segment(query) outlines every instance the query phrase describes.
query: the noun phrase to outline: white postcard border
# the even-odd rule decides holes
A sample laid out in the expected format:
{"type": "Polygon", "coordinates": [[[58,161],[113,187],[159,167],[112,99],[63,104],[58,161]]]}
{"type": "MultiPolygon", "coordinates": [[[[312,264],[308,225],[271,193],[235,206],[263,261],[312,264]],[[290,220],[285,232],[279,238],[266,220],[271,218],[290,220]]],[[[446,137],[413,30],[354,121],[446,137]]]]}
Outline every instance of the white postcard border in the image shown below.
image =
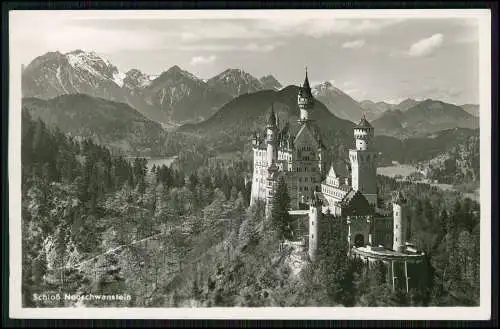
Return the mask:
{"type": "Polygon", "coordinates": [[[480,259],[481,266],[480,299],[480,307],[416,307],[378,308],[362,307],[342,308],[334,307],[258,308],[105,308],[23,308],[21,302],[21,268],[22,264],[21,249],[21,71],[21,65],[16,57],[16,40],[9,38],[9,100],[8,167],[10,280],[9,285],[9,306],[11,318],[54,319],[319,319],[388,320],[489,320],[491,312],[491,204],[491,118],[491,15],[488,9],[437,9],[420,9],[416,10],[257,10],[218,11],[216,10],[162,11],[137,10],[117,11],[10,11],[9,16],[9,25],[10,31],[16,28],[16,19],[24,15],[65,15],[69,17],[119,19],[184,19],[188,18],[209,19],[273,18],[282,19],[326,18],[333,14],[337,18],[357,18],[361,17],[380,18],[394,17],[403,18],[475,18],[479,20],[480,100],[480,170],[481,236],[480,259]]]}

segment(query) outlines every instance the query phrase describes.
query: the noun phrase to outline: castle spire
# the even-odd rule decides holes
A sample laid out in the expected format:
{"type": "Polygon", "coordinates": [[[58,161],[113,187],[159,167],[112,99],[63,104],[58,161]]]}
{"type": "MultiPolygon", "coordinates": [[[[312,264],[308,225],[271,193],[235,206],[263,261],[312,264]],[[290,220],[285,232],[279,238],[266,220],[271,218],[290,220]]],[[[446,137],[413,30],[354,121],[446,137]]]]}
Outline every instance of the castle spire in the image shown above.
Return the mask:
{"type": "Polygon", "coordinates": [[[312,94],[311,89],[308,78],[308,72],[306,66],[305,73],[305,77],[303,85],[299,88],[298,99],[298,103],[300,111],[300,118],[299,122],[303,123],[310,120],[310,112],[314,105],[314,98],[312,94]]]}
{"type": "Polygon", "coordinates": [[[310,85],[308,78],[308,74],[307,65],[305,68],[305,77],[304,82],[302,88],[303,93],[304,91],[304,96],[311,97],[312,97],[312,95],[310,85]]]}
{"type": "Polygon", "coordinates": [[[276,116],[274,110],[274,105],[272,102],[271,106],[271,110],[268,117],[267,123],[269,127],[276,127],[276,116]]]}

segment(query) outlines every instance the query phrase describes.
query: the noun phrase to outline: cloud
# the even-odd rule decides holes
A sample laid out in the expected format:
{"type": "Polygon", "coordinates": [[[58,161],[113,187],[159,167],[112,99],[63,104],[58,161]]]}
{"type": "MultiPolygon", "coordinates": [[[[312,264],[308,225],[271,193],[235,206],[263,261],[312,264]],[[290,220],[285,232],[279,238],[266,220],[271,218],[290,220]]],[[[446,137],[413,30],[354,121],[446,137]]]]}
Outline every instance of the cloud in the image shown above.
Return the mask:
{"type": "Polygon", "coordinates": [[[365,45],[365,41],[363,40],[353,40],[355,41],[351,41],[343,43],[342,48],[351,49],[358,49],[364,46],[365,45]]]}
{"type": "Polygon", "coordinates": [[[284,43],[275,43],[263,44],[249,43],[243,47],[244,50],[254,52],[268,52],[272,51],[283,44],[284,43]]]}
{"type": "Polygon", "coordinates": [[[195,56],[191,58],[190,64],[193,65],[204,65],[213,63],[217,58],[217,56],[213,55],[209,55],[211,56],[195,56]]]}
{"type": "Polygon", "coordinates": [[[444,37],[441,33],[437,33],[428,38],[420,40],[412,45],[408,51],[408,55],[412,57],[421,57],[430,55],[433,53],[442,45],[444,37]]]}
{"type": "Polygon", "coordinates": [[[69,17],[54,17],[22,15],[12,22],[13,26],[11,34],[11,39],[18,48],[19,60],[25,63],[29,62],[34,58],[50,51],[59,51],[64,53],[77,49],[86,49],[107,54],[119,52],[146,50],[151,49],[165,42],[165,35],[160,31],[155,31],[145,34],[140,31],[124,31],[109,30],[97,28],[91,25],[78,25],[69,17]],[[37,34],[32,32],[37,30],[37,34]]]}
{"type": "Polygon", "coordinates": [[[196,42],[206,40],[243,39],[258,39],[271,37],[269,35],[256,30],[241,22],[213,21],[208,20],[204,21],[190,23],[189,20],[182,28],[184,31],[180,33],[181,41],[184,42],[196,42]]]}
{"type": "Polygon", "coordinates": [[[257,52],[264,53],[272,51],[278,47],[284,44],[283,42],[265,43],[258,43],[252,42],[244,44],[239,43],[223,44],[218,43],[212,44],[197,44],[179,45],[167,47],[164,47],[164,49],[180,50],[185,51],[208,51],[217,52],[236,51],[253,52],[257,52]]]}
{"type": "Polygon", "coordinates": [[[206,40],[226,40],[231,39],[235,40],[250,39],[256,40],[263,39],[269,39],[279,37],[290,37],[301,35],[317,38],[334,34],[343,34],[347,35],[366,34],[373,33],[403,21],[403,19],[351,19],[319,18],[311,19],[306,16],[300,17],[294,17],[285,16],[269,19],[246,19],[230,21],[198,21],[191,22],[187,21],[179,34],[182,42],[196,42],[206,40]]]}
{"type": "Polygon", "coordinates": [[[264,31],[272,32],[279,35],[296,35],[298,34],[310,36],[317,38],[334,34],[344,34],[349,35],[373,33],[399,23],[405,20],[400,18],[395,19],[346,19],[324,18],[317,18],[313,19],[302,17],[283,17],[270,20],[258,20],[255,27],[264,31]]]}

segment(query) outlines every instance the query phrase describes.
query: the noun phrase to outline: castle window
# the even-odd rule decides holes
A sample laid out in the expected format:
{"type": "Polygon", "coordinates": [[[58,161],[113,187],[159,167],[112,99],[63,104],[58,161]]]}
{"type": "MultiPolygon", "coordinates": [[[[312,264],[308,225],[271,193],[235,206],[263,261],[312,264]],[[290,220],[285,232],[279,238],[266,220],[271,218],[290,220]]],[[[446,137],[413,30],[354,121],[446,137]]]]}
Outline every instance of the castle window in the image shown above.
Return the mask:
{"type": "Polygon", "coordinates": [[[312,227],[314,225],[314,221],[312,221],[312,227]]]}
{"type": "Polygon", "coordinates": [[[399,214],[399,212],[397,210],[395,214],[397,217],[399,214]]]}
{"type": "Polygon", "coordinates": [[[312,233],[311,238],[314,239],[314,234],[313,235],[312,233]]]}

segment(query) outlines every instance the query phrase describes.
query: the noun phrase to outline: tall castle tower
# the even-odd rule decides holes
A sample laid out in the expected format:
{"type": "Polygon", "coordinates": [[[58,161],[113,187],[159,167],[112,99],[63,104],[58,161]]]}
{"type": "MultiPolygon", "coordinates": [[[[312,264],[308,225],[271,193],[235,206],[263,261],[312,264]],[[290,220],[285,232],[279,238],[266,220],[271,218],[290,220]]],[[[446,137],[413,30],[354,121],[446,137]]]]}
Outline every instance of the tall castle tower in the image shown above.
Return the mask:
{"type": "Polygon", "coordinates": [[[310,203],[309,216],[309,237],[308,252],[310,260],[313,261],[315,260],[318,246],[318,241],[319,237],[318,235],[320,230],[319,226],[322,220],[322,203],[323,205],[322,199],[318,197],[317,193],[314,193],[314,197],[310,203]]]}
{"type": "Polygon", "coordinates": [[[407,227],[406,216],[406,199],[400,191],[395,191],[392,196],[393,214],[393,251],[399,252],[403,250],[405,246],[406,242],[406,231],[407,227]]]}
{"type": "Polygon", "coordinates": [[[310,85],[308,80],[307,67],[306,72],[305,79],[303,85],[300,89],[298,95],[298,104],[300,111],[300,122],[307,122],[310,118],[310,113],[314,105],[314,98],[311,91],[310,85]]]}
{"type": "Polygon", "coordinates": [[[364,116],[354,128],[355,148],[349,151],[349,156],[351,164],[352,176],[352,188],[361,192],[372,206],[377,207],[377,201],[376,168],[376,153],[372,148],[372,142],[374,135],[374,129],[364,116]]]}
{"type": "Polygon", "coordinates": [[[276,116],[274,112],[274,108],[272,106],[267,122],[267,134],[266,138],[267,148],[267,166],[271,166],[272,163],[276,162],[278,153],[276,142],[277,134],[277,129],[276,116]]]}

